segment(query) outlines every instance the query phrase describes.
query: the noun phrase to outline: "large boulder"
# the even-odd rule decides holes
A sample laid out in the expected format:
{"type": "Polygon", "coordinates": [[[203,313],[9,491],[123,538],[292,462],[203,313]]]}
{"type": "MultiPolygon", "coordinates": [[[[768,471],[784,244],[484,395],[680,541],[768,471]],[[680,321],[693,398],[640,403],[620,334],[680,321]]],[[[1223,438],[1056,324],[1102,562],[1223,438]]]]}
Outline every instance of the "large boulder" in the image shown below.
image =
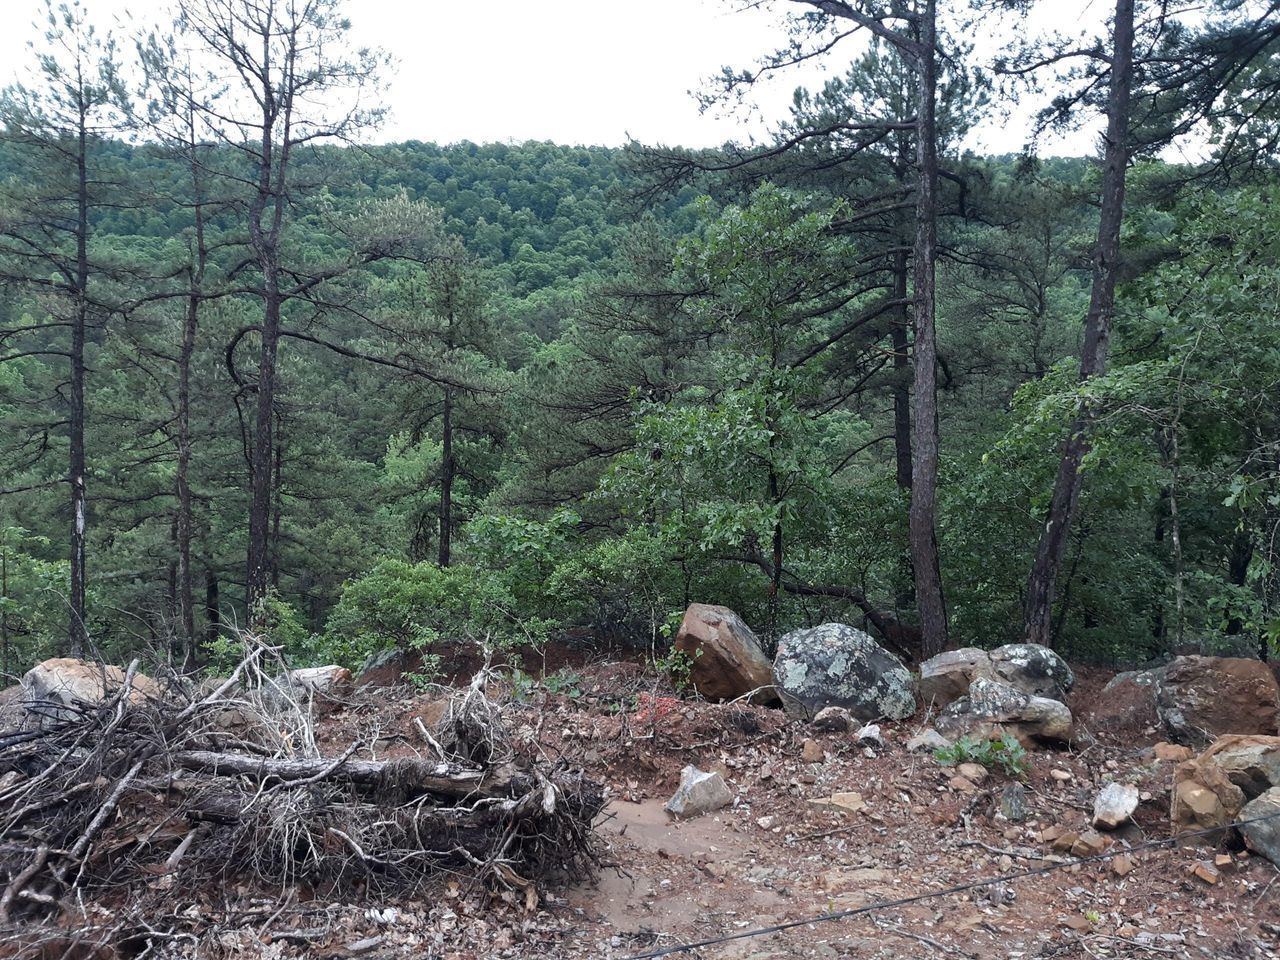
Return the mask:
{"type": "Polygon", "coordinates": [[[1226,734],[1253,734],[1272,735],[1280,733],[1280,685],[1267,665],[1257,660],[1192,656],[1179,656],[1168,664],[1158,685],[1156,701],[1158,715],[1171,740],[1203,749],[1218,736],[1226,734]]]}
{"type": "Polygon", "coordinates": [[[1255,798],[1273,787],[1280,787],[1280,737],[1230,735],[1219,738],[1202,754],[1202,758],[1213,762],[1250,798],[1255,798]]]}
{"type": "Polygon", "coordinates": [[[901,719],[914,714],[916,703],[912,676],[900,660],[879,645],[865,632],[844,624],[828,623],[816,627],[792,631],[780,639],[772,673],[774,684],[788,714],[801,719],[811,719],[826,706],[843,706],[858,720],[866,722],[881,718],[901,719]]]}
{"type": "Polygon", "coordinates": [[[1081,718],[1092,733],[1128,743],[1143,741],[1148,742],[1162,725],[1157,715],[1156,693],[1163,668],[1124,672],[1116,675],[1106,684],[1081,718]]]}
{"type": "Polygon", "coordinates": [[[1054,651],[1042,645],[1027,643],[1018,643],[1001,646],[991,651],[990,656],[995,676],[1009,685],[1029,695],[1062,701],[1075,684],[1074,674],[1065,661],[1054,651]]]}
{"type": "Polygon", "coordinates": [[[972,684],[967,695],[955,701],[940,713],[934,724],[939,732],[952,739],[963,737],[994,740],[1007,732],[1025,744],[1035,741],[1064,742],[1071,740],[1073,720],[1070,710],[1060,701],[1028,694],[1004,682],[979,677],[972,684]]]}
{"type": "Polygon", "coordinates": [[[920,664],[919,685],[919,695],[922,703],[940,709],[966,695],[972,682],[979,677],[994,678],[994,670],[990,655],[987,651],[972,647],[946,651],[920,664]]]}
{"type": "Polygon", "coordinates": [[[731,700],[772,685],[772,668],[755,635],[736,613],[727,607],[694,603],[687,608],[674,642],[674,648],[692,658],[690,679],[698,693],[705,698],[715,700],[731,700]]]}
{"type": "Polygon", "coordinates": [[[1066,662],[1055,652],[1041,645],[1021,643],[1004,645],[988,652],[977,648],[965,648],[944,652],[921,664],[919,691],[922,702],[941,708],[966,695],[972,683],[979,678],[999,681],[1029,695],[1062,700],[1074,685],[1075,677],[1066,662]]]}
{"type": "MultiPolygon", "coordinates": [[[[118,666],[94,663],[72,658],[52,658],[35,665],[23,677],[21,683],[24,705],[29,713],[48,719],[72,719],[82,707],[97,705],[119,693],[126,681],[126,672],[118,666]]],[[[135,705],[161,697],[160,687],[153,679],[135,672],[126,695],[128,702],[135,705]]]]}
{"type": "Polygon", "coordinates": [[[1240,812],[1240,820],[1245,821],[1239,829],[1248,847],[1276,864],[1280,865],[1280,787],[1273,787],[1246,804],[1240,812]]]}

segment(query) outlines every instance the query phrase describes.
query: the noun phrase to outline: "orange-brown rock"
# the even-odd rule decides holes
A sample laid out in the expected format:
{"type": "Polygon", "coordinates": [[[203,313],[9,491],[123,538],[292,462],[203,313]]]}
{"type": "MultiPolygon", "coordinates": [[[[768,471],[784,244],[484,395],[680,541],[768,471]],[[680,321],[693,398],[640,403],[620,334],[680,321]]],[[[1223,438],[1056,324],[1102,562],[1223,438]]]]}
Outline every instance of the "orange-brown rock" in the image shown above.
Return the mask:
{"type": "Polygon", "coordinates": [[[698,693],[705,698],[715,700],[730,700],[761,688],[772,688],[772,667],[754,634],[738,615],[726,607],[702,604],[692,604],[687,608],[673,647],[692,658],[691,680],[698,693]]]}
{"type": "Polygon", "coordinates": [[[1212,759],[1201,756],[1180,764],[1175,771],[1171,803],[1171,823],[1174,834],[1224,826],[1236,818],[1245,803],[1245,794],[1212,759]]]}
{"type": "Polygon", "coordinates": [[[1250,734],[1273,735],[1280,733],[1280,686],[1267,664],[1252,659],[1179,656],[1169,663],[1160,681],[1156,698],[1158,714],[1172,740],[1202,749],[1217,737],[1228,734],[1250,734]]]}

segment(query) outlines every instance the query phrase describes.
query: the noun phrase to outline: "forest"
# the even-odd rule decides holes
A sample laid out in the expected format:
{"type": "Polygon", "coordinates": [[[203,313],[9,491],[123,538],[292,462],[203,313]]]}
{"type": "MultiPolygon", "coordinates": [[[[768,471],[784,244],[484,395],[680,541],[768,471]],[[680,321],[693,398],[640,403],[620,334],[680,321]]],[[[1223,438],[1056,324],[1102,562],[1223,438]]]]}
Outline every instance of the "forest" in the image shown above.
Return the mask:
{"type": "Polygon", "coordinates": [[[1155,0],[1115,0],[1097,36],[1081,48],[1024,34],[992,51],[967,41],[985,22],[1026,16],[1034,2],[777,2],[790,26],[756,64],[732,64],[700,93],[712,107],[745,95],[761,77],[820,60],[828,81],[797,93],[770,140],[707,149],[376,141],[385,56],[350,43],[341,0],[192,0],[175,16],[108,32],[88,4],[51,0],[29,64],[0,98],[0,669],[10,677],[53,655],[224,667],[238,630],[261,628],[297,663],[359,665],[384,649],[417,649],[428,672],[439,643],[461,639],[534,650],[551,640],[646,651],[660,662],[690,601],[731,606],[769,643],[793,627],[830,620],[857,624],[913,662],[948,648],[1034,640],[1077,660],[1133,665],[1185,651],[1269,658],[1280,638],[1280,2],[1215,0],[1189,11],[1155,0]],[[1015,106],[1034,111],[1036,131],[1096,127],[1094,156],[980,155],[965,146],[968,131],[1015,106]]]}

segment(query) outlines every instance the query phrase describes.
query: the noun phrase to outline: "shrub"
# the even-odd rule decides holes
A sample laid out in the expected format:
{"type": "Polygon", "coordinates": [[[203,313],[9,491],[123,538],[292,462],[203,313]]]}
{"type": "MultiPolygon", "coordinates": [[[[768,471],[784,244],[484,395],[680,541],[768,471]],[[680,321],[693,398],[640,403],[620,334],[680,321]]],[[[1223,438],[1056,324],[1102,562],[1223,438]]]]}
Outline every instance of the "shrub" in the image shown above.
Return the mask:
{"type": "Polygon", "coordinates": [[[946,767],[965,762],[978,763],[990,769],[999,769],[1008,775],[1020,778],[1028,774],[1028,755],[1026,749],[1012,736],[1005,734],[1001,739],[993,741],[963,737],[950,746],[937,750],[934,755],[936,760],[946,767]]]}

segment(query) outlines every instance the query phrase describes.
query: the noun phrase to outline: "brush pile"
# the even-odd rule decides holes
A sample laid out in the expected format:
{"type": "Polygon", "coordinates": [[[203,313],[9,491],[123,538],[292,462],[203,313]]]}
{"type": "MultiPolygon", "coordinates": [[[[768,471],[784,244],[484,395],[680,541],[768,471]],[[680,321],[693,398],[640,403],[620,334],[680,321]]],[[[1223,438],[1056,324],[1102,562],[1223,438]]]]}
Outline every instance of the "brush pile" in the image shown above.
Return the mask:
{"type": "Polygon", "coordinates": [[[435,736],[421,729],[426,745],[419,756],[377,760],[370,744],[354,743],[341,755],[324,757],[315,745],[309,695],[264,666],[273,651],[255,645],[229,679],[200,696],[176,680],[139,697],[135,663],[98,703],[28,703],[23,728],[0,731],[0,924],[49,920],[78,912],[87,900],[113,896],[135,905],[162,902],[172,888],[299,890],[315,895],[388,896],[415,892],[446,869],[518,895],[533,905],[543,881],[589,879],[599,865],[592,825],[605,802],[600,785],[567,768],[516,756],[508,745],[500,709],[485,696],[483,676],[455,695],[435,736]]]}

